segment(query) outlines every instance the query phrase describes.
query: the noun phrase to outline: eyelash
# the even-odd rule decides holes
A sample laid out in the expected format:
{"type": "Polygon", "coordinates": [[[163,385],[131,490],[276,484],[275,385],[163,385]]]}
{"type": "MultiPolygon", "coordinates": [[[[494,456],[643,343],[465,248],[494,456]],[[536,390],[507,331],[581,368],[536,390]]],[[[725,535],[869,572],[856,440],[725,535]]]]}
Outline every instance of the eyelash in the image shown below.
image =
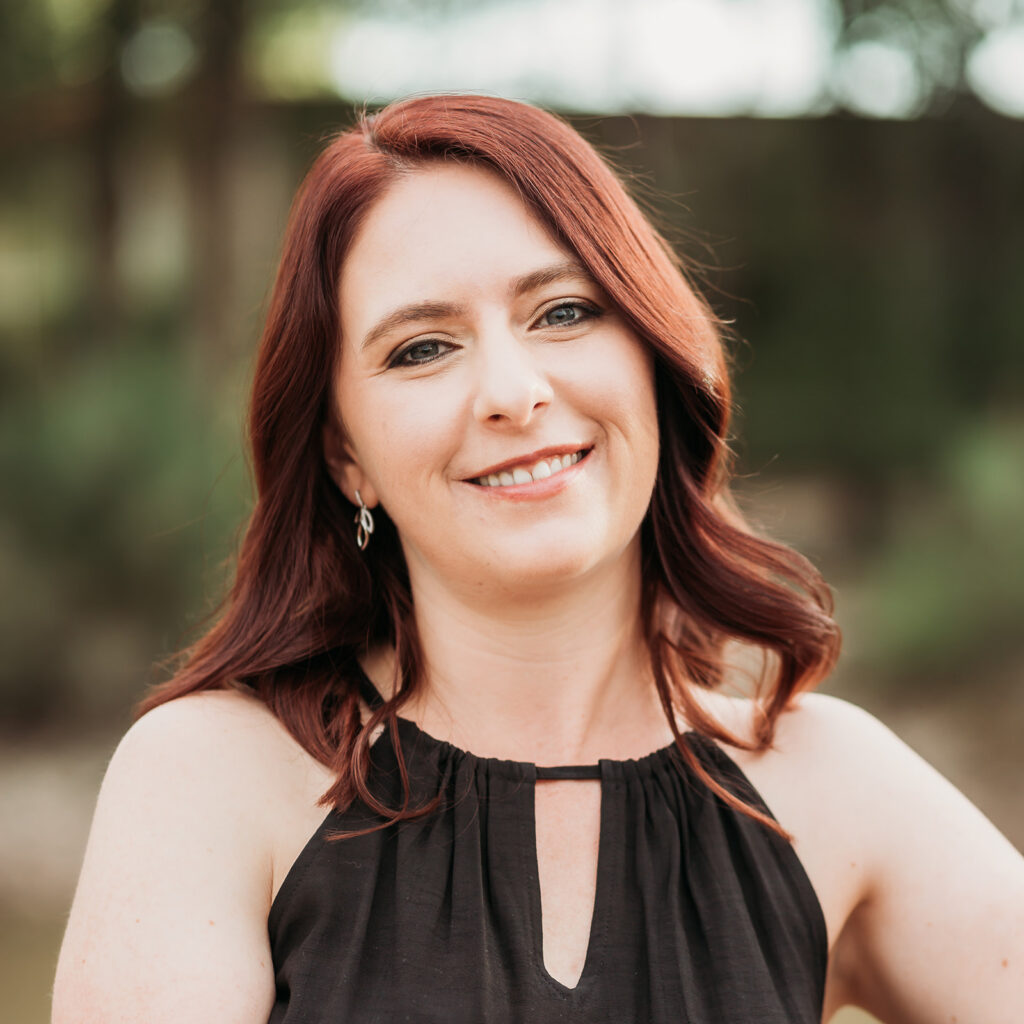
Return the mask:
{"type": "MultiPolygon", "coordinates": [[[[575,319],[565,324],[560,325],[548,324],[547,329],[560,329],[575,326],[587,319],[596,319],[602,315],[602,311],[589,303],[581,301],[562,301],[543,311],[538,318],[540,320],[558,310],[567,308],[580,309],[586,313],[586,317],[575,319]]],[[[450,344],[442,339],[427,338],[418,340],[402,349],[395,354],[389,363],[389,367],[409,367],[426,365],[442,358],[443,352],[428,359],[405,363],[403,359],[411,352],[421,346],[433,344],[440,345],[450,344]]]]}

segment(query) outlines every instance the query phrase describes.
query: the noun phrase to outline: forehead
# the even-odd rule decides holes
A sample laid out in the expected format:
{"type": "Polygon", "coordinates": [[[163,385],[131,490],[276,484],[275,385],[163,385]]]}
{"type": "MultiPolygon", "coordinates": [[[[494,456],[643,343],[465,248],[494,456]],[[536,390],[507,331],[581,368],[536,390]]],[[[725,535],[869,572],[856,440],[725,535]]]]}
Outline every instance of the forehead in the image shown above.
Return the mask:
{"type": "Polygon", "coordinates": [[[421,168],[400,178],[369,211],[348,252],[339,280],[342,327],[345,334],[362,331],[379,315],[399,303],[438,300],[468,301],[505,291],[511,279],[570,254],[519,197],[513,187],[493,172],[456,163],[421,168]]]}

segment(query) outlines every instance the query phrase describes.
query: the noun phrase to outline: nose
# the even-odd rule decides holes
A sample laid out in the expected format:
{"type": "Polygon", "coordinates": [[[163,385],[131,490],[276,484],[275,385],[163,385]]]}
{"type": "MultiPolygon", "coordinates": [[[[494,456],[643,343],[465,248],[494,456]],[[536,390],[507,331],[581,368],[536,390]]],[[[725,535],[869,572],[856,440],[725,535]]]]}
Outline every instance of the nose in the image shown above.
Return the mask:
{"type": "Polygon", "coordinates": [[[507,329],[493,330],[480,340],[477,351],[478,361],[478,376],[473,408],[478,421],[497,425],[503,423],[519,427],[527,426],[536,415],[549,405],[553,397],[553,390],[530,344],[523,341],[507,329]]]}

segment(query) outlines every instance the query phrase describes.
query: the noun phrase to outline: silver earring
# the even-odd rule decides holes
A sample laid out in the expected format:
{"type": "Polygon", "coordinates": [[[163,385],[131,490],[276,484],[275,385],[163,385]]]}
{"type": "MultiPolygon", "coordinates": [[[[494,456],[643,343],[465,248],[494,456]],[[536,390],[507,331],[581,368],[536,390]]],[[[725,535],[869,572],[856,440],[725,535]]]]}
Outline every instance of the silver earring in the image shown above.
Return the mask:
{"type": "Polygon", "coordinates": [[[359,490],[355,490],[355,495],[360,508],[354,519],[357,525],[356,538],[358,547],[363,551],[367,548],[370,536],[374,530],[374,520],[371,512],[361,497],[359,490]]]}

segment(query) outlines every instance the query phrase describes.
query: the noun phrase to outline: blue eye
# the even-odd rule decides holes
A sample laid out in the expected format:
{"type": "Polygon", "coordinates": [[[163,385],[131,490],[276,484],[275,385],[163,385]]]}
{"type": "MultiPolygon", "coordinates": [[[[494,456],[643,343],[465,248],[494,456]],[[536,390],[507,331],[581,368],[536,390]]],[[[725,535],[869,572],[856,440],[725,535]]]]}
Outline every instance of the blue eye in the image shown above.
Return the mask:
{"type": "Polygon", "coordinates": [[[427,364],[441,357],[451,345],[439,339],[425,339],[414,343],[398,353],[392,361],[391,366],[414,366],[427,364]]]}
{"type": "Polygon", "coordinates": [[[551,308],[541,315],[541,321],[547,321],[544,326],[556,327],[574,325],[590,318],[594,318],[600,315],[598,310],[582,302],[564,302],[551,308]],[[557,314],[557,318],[553,322],[547,319],[557,314]],[[584,311],[585,316],[580,316],[576,311],[584,311]],[[567,311],[574,311],[572,316],[566,316],[567,311]]]}

